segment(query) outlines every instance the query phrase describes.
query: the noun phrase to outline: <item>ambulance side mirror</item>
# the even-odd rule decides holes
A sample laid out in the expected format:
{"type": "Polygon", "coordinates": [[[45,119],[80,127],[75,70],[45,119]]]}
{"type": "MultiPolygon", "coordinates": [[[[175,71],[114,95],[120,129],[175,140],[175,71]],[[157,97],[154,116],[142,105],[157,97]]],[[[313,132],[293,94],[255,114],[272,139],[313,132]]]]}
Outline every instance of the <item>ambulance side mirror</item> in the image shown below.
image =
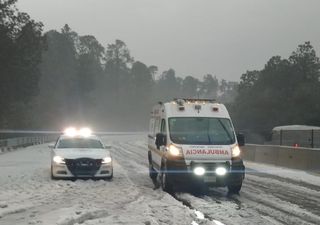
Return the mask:
{"type": "Polygon", "coordinates": [[[155,144],[158,150],[160,147],[161,146],[162,146],[166,144],[166,137],[165,135],[161,133],[157,133],[156,136],[155,144]]]}
{"type": "Polygon", "coordinates": [[[244,134],[240,133],[237,133],[237,141],[239,146],[244,146],[245,144],[245,138],[244,134]]]}

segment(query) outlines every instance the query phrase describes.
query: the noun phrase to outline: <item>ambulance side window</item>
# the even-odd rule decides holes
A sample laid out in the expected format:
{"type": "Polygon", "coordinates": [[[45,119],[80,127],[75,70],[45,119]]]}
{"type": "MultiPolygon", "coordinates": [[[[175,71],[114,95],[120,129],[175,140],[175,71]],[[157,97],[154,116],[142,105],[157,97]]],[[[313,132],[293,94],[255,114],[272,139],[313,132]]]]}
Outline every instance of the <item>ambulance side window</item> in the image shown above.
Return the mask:
{"type": "Polygon", "coordinates": [[[155,119],[152,118],[150,121],[149,128],[149,133],[150,135],[154,135],[154,127],[155,119]]]}
{"type": "Polygon", "coordinates": [[[158,132],[159,134],[160,128],[160,120],[158,117],[155,121],[154,130],[154,134],[155,136],[158,132]]]}
{"type": "Polygon", "coordinates": [[[161,132],[162,134],[166,134],[166,126],[165,119],[162,119],[161,124],[161,132]]]}

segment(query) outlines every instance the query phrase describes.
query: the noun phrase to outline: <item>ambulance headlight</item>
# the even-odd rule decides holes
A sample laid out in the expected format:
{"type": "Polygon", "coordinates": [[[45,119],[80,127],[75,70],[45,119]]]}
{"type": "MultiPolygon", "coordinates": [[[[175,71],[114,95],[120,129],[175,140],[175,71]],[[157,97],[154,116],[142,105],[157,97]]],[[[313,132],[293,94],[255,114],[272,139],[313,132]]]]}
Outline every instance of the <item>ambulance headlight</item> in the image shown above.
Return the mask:
{"type": "Polygon", "coordinates": [[[53,160],[56,164],[65,164],[65,159],[60,156],[55,156],[54,155],[53,160]]]}
{"type": "Polygon", "coordinates": [[[102,163],[105,164],[111,163],[112,159],[111,157],[105,157],[104,159],[103,157],[102,163]]]}
{"type": "Polygon", "coordinates": [[[68,128],[67,128],[64,130],[64,134],[70,137],[73,137],[77,135],[77,130],[75,128],[71,127],[68,128]]]}
{"type": "Polygon", "coordinates": [[[236,157],[240,156],[241,152],[241,151],[238,145],[237,144],[234,148],[233,146],[232,153],[232,157],[236,157]]]}
{"type": "Polygon", "coordinates": [[[205,169],[202,167],[197,167],[193,169],[194,174],[195,174],[199,176],[201,176],[205,174],[205,169]]]}
{"type": "Polygon", "coordinates": [[[182,154],[182,149],[174,145],[170,145],[168,149],[170,154],[173,156],[181,156],[182,154]]]}
{"type": "Polygon", "coordinates": [[[224,176],[227,172],[226,168],[222,167],[218,167],[217,169],[216,167],[215,173],[220,176],[224,176]]]}
{"type": "Polygon", "coordinates": [[[79,135],[84,136],[82,137],[87,137],[91,136],[92,132],[91,129],[87,128],[81,128],[79,131],[79,135]]]}

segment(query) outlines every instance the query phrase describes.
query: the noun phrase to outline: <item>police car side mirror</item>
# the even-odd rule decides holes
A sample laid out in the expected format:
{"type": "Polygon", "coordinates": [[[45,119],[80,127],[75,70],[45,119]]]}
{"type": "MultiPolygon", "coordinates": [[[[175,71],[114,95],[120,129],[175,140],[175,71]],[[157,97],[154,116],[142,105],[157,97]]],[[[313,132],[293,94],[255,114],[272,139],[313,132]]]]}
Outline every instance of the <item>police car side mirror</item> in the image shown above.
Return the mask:
{"type": "Polygon", "coordinates": [[[156,136],[155,144],[158,150],[160,147],[161,146],[162,146],[166,144],[166,137],[165,135],[161,133],[157,133],[156,136]]]}
{"type": "Polygon", "coordinates": [[[237,133],[237,141],[239,146],[244,146],[245,144],[245,136],[241,133],[237,133]]]}
{"type": "Polygon", "coordinates": [[[49,144],[48,147],[49,149],[53,149],[54,148],[54,144],[49,144]]]}

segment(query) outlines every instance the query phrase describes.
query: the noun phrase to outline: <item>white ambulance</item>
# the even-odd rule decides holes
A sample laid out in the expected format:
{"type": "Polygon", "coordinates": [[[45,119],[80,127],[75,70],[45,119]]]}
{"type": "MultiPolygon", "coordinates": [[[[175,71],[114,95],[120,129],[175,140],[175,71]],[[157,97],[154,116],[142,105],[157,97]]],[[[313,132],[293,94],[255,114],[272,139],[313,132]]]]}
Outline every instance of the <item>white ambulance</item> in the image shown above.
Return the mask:
{"type": "Polygon", "coordinates": [[[179,187],[192,186],[196,187],[200,184],[206,187],[228,187],[229,193],[237,193],[240,191],[245,174],[245,168],[242,160],[240,146],[244,145],[244,136],[240,134],[236,136],[229,113],[224,105],[217,103],[213,100],[201,99],[176,99],[170,102],[164,103],[160,102],[152,108],[148,139],[148,155],[150,176],[155,182],[159,180],[163,191],[172,192],[179,187]]]}

